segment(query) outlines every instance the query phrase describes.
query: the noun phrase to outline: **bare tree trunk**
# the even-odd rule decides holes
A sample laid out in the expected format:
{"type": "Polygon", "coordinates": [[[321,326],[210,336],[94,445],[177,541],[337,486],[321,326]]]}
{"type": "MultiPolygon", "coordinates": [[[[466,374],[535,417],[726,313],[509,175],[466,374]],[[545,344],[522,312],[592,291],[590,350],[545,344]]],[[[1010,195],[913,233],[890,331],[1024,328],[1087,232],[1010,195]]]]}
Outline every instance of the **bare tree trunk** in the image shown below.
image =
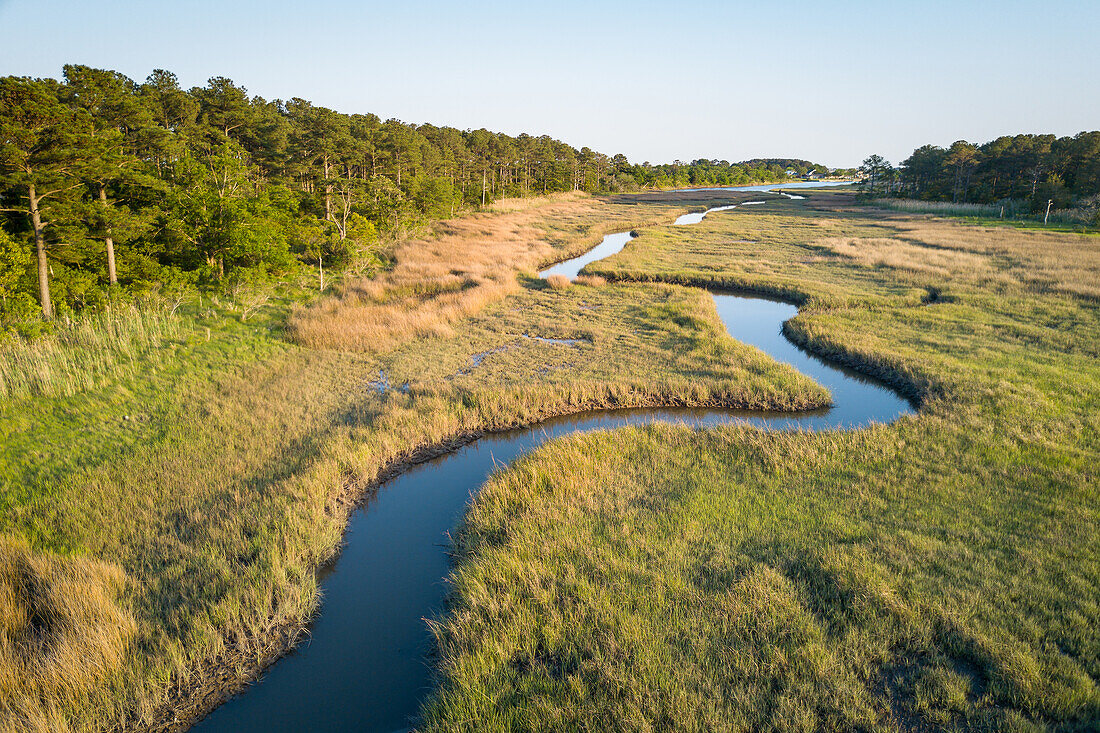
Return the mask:
{"type": "MultiPolygon", "coordinates": [[[[109,280],[110,284],[117,285],[117,278],[116,263],[114,247],[114,241],[111,235],[111,231],[108,227],[105,239],[105,243],[109,280]]],[[[102,206],[106,209],[108,206],[105,190],[105,186],[101,184],[99,187],[99,199],[102,206]]]]}
{"type": "Polygon", "coordinates": [[[34,184],[28,186],[29,205],[36,248],[39,290],[40,303],[44,319],[51,319],[54,315],[49,287],[49,267],[46,255],[44,232],[39,207],[39,201],[34,184]]]}

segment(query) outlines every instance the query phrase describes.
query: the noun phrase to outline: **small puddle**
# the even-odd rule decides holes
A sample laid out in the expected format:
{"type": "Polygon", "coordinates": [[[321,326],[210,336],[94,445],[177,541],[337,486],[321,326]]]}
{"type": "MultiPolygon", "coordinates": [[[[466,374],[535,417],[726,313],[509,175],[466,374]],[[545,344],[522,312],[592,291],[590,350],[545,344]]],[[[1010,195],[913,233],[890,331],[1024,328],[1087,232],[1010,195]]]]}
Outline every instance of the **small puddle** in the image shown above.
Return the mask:
{"type": "Polygon", "coordinates": [[[410,388],[408,381],[397,387],[392,386],[388,376],[384,370],[380,370],[377,378],[366,382],[366,386],[380,395],[384,395],[388,392],[392,390],[408,393],[410,388]]]}
{"type": "MultiPolygon", "coordinates": [[[[472,354],[468,359],[465,366],[445,379],[450,379],[456,376],[468,375],[483,364],[486,358],[495,354],[502,353],[520,345],[516,342],[499,345],[494,348],[472,354]]],[[[526,340],[555,345],[576,346],[583,344],[590,344],[592,340],[585,338],[552,338],[522,334],[517,339],[526,340]]],[[[384,372],[380,372],[380,379],[368,384],[377,388],[383,394],[389,387],[388,381],[379,381],[386,379],[384,372]]],[[[407,381],[400,389],[405,392],[409,392],[409,386],[407,381]]]]}
{"type": "Polygon", "coordinates": [[[545,343],[561,345],[574,346],[592,343],[588,338],[549,338],[524,334],[523,338],[533,340],[541,343],[545,343]]]}

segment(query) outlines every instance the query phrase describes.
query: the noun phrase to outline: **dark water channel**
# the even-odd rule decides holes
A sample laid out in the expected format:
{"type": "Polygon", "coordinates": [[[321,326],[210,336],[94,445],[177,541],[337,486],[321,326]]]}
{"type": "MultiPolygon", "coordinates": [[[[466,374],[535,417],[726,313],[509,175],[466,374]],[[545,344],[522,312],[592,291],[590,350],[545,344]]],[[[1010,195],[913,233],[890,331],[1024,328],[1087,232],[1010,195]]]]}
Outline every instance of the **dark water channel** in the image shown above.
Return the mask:
{"type": "MultiPolygon", "coordinates": [[[[908,401],[878,381],[828,363],[796,347],[781,334],[781,324],[796,313],[796,307],[776,300],[714,293],[717,310],[731,337],[756,346],[814,379],[832,391],[835,407],[803,413],[685,409],[650,409],[592,412],[547,421],[534,427],[486,436],[456,451],[417,466],[384,484],[370,501],[352,516],[341,555],[323,581],[323,606],[306,643],[267,672],[255,685],[215,710],[193,729],[200,731],[383,731],[408,730],[422,700],[431,691],[430,635],[424,619],[441,610],[447,588],[444,580],[449,572],[448,531],[457,526],[471,498],[492,471],[556,437],[576,432],[664,421],[699,427],[738,422],[769,428],[817,430],[858,427],[873,422],[887,423],[914,410],[908,401]]],[[[546,271],[574,276],[595,251],[546,271]]],[[[619,250],[629,241],[630,233],[620,233],[614,241],[619,250]]]]}

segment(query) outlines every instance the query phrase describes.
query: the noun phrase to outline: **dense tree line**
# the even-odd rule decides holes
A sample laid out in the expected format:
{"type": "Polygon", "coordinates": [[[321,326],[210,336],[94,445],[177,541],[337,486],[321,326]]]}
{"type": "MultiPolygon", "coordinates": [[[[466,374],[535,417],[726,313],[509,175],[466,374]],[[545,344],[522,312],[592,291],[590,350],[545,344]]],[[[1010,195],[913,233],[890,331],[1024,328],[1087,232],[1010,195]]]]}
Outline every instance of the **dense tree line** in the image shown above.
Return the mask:
{"type": "Polygon", "coordinates": [[[206,86],[183,90],[173,74],[157,69],[141,84],[113,71],[68,64],[62,80],[0,77],[0,311],[17,315],[40,309],[44,315],[103,302],[115,287],[131,292],[162,286],[215,286],[269,279],[301,267],[344,263],[373,249],[380,236],[394,235],[422,221],[449,216],[504,196],[522,196],[572,190],[601,191],[636,185],[606,157],[587,148],[577,149],[546,136],[516,135],[383,121],[373,114],[342,114],[298,98],[270,101],[254,96],[227,78],[211,78],[206,86]]]}
{"type": "Polygon", "coordinates": [[[628,179],[640,187],[651,188],[673,188],[691,186],[730,186],[768,183],[806,176],[821,177],[831,173],[826,166],[809,161],[796,159],[756,159],[735,163],[722,160],[709,160],[701,159],[686,163],[675,161],[670,164],[653,165],[648,162],[632,165],[619,156],[612,160],[620,179],[628,179]]]}
{"type": "Polygon", "coordinates": [[[1051,205],[1055,210],[1084,205],[1100,194],[1100,130],[1063,137],[1046,134],[1025,134],[1001,137],[980,145],[960,140],[945,148],[927,144],[918,148],[896,170],[879,156],[870,156],[862,168],[867,186],[877,192],[926,200],[984,204],[1010,202],[1031,213],[1039,213],[1051,205]]]}

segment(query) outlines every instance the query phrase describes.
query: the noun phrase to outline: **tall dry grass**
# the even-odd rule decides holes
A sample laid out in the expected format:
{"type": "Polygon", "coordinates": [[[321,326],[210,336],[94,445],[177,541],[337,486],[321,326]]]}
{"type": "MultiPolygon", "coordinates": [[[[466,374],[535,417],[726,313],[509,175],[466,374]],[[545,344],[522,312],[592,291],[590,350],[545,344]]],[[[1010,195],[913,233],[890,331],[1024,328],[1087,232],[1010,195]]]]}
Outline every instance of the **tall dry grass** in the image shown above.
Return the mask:
{"type": "Polygon", "coordinates": [[[890,222],[898,234],[890,237],[828,237],[815,240],[812,244],[870,267],[887,267],[942,279],[980,280],[989,285],[1021,288],[1035,291],[1061,293],[1100,300],[1100,238],[1091,235],[997,227],[981,227],[940,220],[917,220],[906,218],[890,222]]]}
{"type": "Polygon", "coordinates": [[[874,204],[879,207],[912,214],[928,214],[951,217],[968,217],[1039,221],[1047,223],[1074,226],[1095,227],[1097,223],[1097,203],[1094,197],[1085,201],[1077,208],[1057,209],[1047,213],[1032,214],[1026,201],[1008,200],[993,204],[959,203],[940,201],[927,201],[908,199],[875,199],[874,204]]]}
{"type": "Polygon", "coordinates": [[[927,201],[908,199],[876,199],[874,202],[876,206],[908,213],[927,213],[945,216],[964,216],[995,217],[999,216],[1001,209],[1000,205],[989,204],[959,203],[936,201],[927,201]]]}
{"type": "Polygon", "coordinates": [[[288,322],[292,339],[308,347],[379,353],[413,337],[451,335],[453,323],[477,313],[488,304],[516,291],[516,274],[565,258],[594,244],[603,233],[621,228],[668,219],[679,211],[681,200],[673,198],[617,205],[575,191],[530,199],[502,200],[485,212],[437,223],[434,236],[405,242],[396,247],[394,268],[376,278],[350,281],[311,307],[295,309],[288,322]]]}
{"type": "Polygon", "coordinates": [[[606,279],[602,277],[594,275],[580,275],[573,279],[574,284],[582,286],[596,287],[604,285],[607,283],[606,279]]]}
{"type": "Polygon", "coordinates": [[[968,253],[981,256],[995,262],[1004,273],[1026,287],[1044,292],[1058,292],[1100,300],[1100,237],[1084,234],[1039,231],[1004,227],[979,227],[944,221],[922,221],[918,222],[899,222],[900,237],[925,247],[956,253],[968,253]]]}
{"type": "Polygon", "coordinates": [[[396,248],[394,268],[379,278],[351,281],[312,307],[295,310],[290,319],[291,336],[302,345],[358,351],[382,351],[408,338],[450,334],[450,325],[479,311],[487,304],[515,290],[515,273],[522,269],[533,269],[552,254],[553,247],[539,223],[546,220],[591,213],[598,205],[593,199],[579,194],[562,194],[538,199],[498,202],[491,211],[439,223],[435,237],[408,241],[396,248]]]}
{"type": "Polygon", "coordinates": [[[180,322],[169,309],[158,304],[130,304],[109,309],[87,316],[59,321],[53,333],[31,339],[13,336],[0,340],[0,399],[35,395],[52,396],[69,396],[97,386],[132,367],[140,356],[150,349],[179,336],[180,322]]]}
{"type": "Polygon", "coordinates": [[[118,602],[126,577],[116,565],[80,558],[69,558],[31,550],[23,540],[0,536],[0,730],[56,731],[69,729],[63,712],[86,700],[86,694],[118,671],[136,626],[134,619],[118,602]]]}
{"type": "Polygon", "coordinates": [[[945,277],[962,271],[989,273],[991,268],[987,258],[967,252],[931,248],[910,242],[886,237],[826,237],[813,243],[837,255],[849,258],[867,267],[883,267],[945,277]]]}

